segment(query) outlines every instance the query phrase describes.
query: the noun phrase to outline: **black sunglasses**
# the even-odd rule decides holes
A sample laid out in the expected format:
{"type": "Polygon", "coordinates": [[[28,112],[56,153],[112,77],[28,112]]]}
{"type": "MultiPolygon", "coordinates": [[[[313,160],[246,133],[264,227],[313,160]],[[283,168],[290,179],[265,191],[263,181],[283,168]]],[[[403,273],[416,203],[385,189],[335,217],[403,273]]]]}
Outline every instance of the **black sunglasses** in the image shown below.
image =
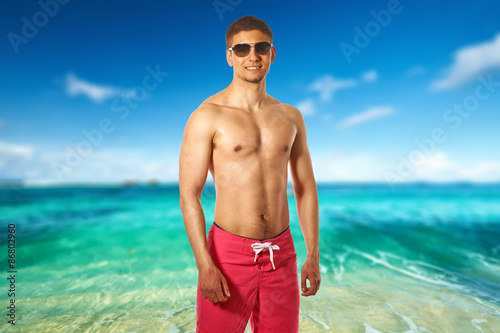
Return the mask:
{"type": "Polygon", "coordinates": [[[269,53],[273,45],[268,42],[259,42],[252,46],[249,44],[239,44],[235,45],[231,48],[228,48],[228,50],[233,51],[236,56],[240,57],[244,57],[248,55],[250,53],[251,47],[254,47],[257,54],[264,55],[270,54],[269,53]]]}

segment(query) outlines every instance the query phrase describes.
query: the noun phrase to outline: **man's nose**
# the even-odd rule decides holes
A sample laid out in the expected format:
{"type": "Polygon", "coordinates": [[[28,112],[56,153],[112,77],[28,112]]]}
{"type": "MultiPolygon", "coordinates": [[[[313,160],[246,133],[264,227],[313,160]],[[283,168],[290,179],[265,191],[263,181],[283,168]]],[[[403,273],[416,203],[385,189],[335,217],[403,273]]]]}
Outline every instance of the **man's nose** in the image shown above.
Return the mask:
{"type": "Polygon", "coordinates": [[[254,46],[250,48],[250,52],[248,56],[249,58],[250,59],[254,59],[258,60],[260,59],[260,55],[256,52],[255,47],[256,46],[254,46]]]}

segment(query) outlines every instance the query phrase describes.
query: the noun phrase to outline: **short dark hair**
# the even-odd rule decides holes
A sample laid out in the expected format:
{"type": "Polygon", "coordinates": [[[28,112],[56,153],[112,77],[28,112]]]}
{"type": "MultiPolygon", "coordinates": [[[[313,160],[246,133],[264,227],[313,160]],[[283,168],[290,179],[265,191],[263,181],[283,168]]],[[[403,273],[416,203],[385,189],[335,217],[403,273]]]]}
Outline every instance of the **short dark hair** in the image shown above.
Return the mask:
{"type": "Polygon", "coordinates": [[[229,48],[232,46],[232,42],[233,36],[241,31],[258,30],[268,35],[271,39],[271,44],[273,40],[273,34],[269,26],[261,19],[251,15],[247,15],[240,18],[233,22],[228,28],[226,32],[226,47],[229,48]]]}

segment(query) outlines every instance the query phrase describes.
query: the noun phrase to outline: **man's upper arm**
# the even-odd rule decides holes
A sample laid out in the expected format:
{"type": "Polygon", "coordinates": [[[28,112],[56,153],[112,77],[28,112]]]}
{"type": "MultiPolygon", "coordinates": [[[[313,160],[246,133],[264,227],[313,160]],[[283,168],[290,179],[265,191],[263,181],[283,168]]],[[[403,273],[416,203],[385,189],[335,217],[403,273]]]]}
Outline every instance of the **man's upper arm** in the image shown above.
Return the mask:
{"type": "Polygon", "coordinates": [[[181,150],[179,160],[179,184],[181,199],[186,195],[190,195],[194,194],[200,196],[206,181],[212,150],[212,141],[214,133],[213,120],[213,113],[211,109],[201,106],[192,113],[187,122],[184,132],[181,150]]]}
{"type": "Polygon", "coordinates": [[[297,129],[296,136],[292,147],[289,164],[295,194],[301,194],[307,186],[316,186],[314,176],[309,150],[307,144],[306,126],[301,112],[292,106],[293,116],[297,129]]]}

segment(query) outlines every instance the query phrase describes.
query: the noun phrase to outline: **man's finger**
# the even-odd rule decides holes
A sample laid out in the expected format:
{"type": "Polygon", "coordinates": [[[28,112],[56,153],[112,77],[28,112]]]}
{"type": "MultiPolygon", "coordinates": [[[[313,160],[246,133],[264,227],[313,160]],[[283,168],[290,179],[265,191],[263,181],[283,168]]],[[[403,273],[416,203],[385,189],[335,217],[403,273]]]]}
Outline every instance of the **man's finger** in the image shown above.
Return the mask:
{"type": "Polygon", "coordinates": [[[311,295],[311,289],[308,289],[302,293],[302,296],[306,296],[306,297],[311,295]]]}
{"type": "Polygon", "coordinates": [[[227,299],[223,294],[221,289],[220,289],[216,292],[216,296],[219,302],[225,302],[227,299]]]}
{"type": "Polygon", "coordinates": [[[318,283],[319,281],[315,279],[311,279],[313,280],[310,280],[311,289],[314,293],[315,294],[318,288],[318,283]]]}
{"type": "Polygon", "coordinates": [[[222,279],[222,284],[224,292],[227,297],[228,297],[232,296],[230,294],[229,288],[227,282],[225,278],[222,279]]]}
{"type": "Polygon", "coordinates": [[[301,276],[301,288],[304,293],[307,289],[306,282],[306,277],[303,273],[301,276]]]}
{"type": "Polygon", "coordinates": [[[303,296],[310,296],[314,295],[314,289],[310,288],[309,287],[305,293],[303,293],[303,296]]]}
{"type": "Polygon", "coordinates": [[[313,296],[314,295],[316,294],[319,288],[319,283],[320,281],[316,279],[315,279],[311,281],[311,287],[313,296]]]}
{"type": "Polygon", "coordinates": [[[318,280],[317,283],[315,294],[317,293],[320,287],[321,280],[318,280]]]}

